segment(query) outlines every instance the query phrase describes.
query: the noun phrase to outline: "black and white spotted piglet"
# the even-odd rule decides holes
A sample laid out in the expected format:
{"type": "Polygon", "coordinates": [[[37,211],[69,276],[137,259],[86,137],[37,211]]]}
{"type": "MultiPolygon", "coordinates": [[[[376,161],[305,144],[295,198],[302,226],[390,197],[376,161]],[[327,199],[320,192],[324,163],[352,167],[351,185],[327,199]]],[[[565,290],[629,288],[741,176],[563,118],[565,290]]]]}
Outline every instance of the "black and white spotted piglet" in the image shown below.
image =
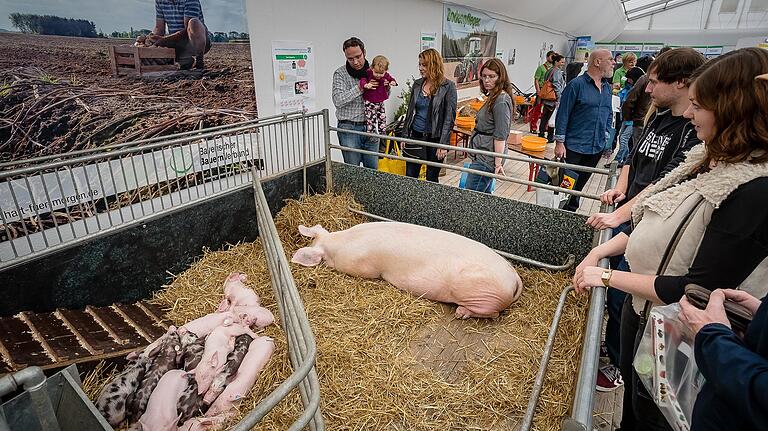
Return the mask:
{"type": "Polygon", "coordinates": [[[104,387],[96,402],[96,407],[112,427],[118,427],[126,418],[126,408],[129,403],[132,402],[133,396],[144,378],[147,368],[151,362],[150,358],[146,356],[138,356],[127,365],[124,371],[104,387]]]}
{"type": "Polygon", "coordinates": [[[135,394],[128,406],[127,419],[131,422],[137,421],[144,413],[151,394],[164,374],[169,371],[178,368],[178,362],[181,356],[181,344],[179,336],[174,328],[163,336],[163,340],[156,348],[157,352],[153,351],[149,353],[149,356],[154,358],[148,367],[144,377],[135,394]]]}

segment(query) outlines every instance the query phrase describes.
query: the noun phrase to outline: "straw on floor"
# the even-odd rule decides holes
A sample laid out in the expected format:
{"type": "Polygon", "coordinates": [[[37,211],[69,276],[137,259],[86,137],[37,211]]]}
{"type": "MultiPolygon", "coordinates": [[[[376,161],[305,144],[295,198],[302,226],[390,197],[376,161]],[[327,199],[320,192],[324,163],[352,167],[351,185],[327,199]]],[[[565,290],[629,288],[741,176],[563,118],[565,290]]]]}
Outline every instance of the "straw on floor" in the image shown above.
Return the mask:
{"type": "MultiPolygon", "coordinates": [[[[320,379],[323,416],[329,430],[497,430],[513,428],[525,411],[557,300],[563,287],[569,284],[570,274],[516,267],[524,283],[524,294],[499,319],[458,321],[452,318],[454,308],[410,295],[380,280],[366,280],[348,276],[322,265],[310,269],[296,265],[291,267],[318,344],[317,370],[320,379]]],[[[232,246],[220,251],[205,250],[204,256],[156,295],[154,301],[169,309],[169,318],[179,325],[215,310],[221,298],[223,279],[232,271],[245,272],[264,304],[279,318],[269,279],[264,252],[259,241],[232,246]]],[[[540,430],[557,430],[572,401],[587,303],[586,297],[571,295],[566,305],[533,428],[540,430]]],[[[325,194],[288,202],[275,219],[287,256],[311,241],[298,234],[297,225],[321,224],[330,231],[345,229],[367,220],[349,211],[347,207],[360,208],[349,195],[325,194]]],[[[276,340],[276,352],[232,421],[239,419],[291,373],[284,334],[277,323],[263,332],[276,340]]],[[[277,406],[255,429],[264,430],[285,430],[302,410],[297,390],[277,406]]]]}

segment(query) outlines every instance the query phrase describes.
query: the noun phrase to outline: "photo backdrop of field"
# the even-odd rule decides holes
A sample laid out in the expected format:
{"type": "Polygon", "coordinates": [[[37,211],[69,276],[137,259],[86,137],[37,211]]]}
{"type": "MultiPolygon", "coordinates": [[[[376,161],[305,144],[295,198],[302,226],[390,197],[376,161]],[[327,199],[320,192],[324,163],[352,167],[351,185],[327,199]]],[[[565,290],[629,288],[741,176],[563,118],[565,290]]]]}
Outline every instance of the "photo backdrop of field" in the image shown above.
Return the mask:
{"type": "Polygon", "coordinates": [[[137,35],[148,33],[155,23],[154,0],[46,0],[34,2],[0,0],[0,119],[0,163],[41,155],[64,152],[243,121],[258,116],[246,25],[244,0],[201,0],[205,23],[212,35],[213,47],[205,57],[206,70],[177,72],[163,78],[143,79],[112,75],[109,51],[110,45],[132,45],[137,35]]]}
{"type": "Polygon", "coordinates": [[[477,86],[479,82],[479,71],[485,61],[495,56],[497,41],[496,20],[485,13],[459,6],[445,4],[444,9],[442,44],[442,55],[444,59],[446,76],[455,81],[459,89],[477,86]]]}

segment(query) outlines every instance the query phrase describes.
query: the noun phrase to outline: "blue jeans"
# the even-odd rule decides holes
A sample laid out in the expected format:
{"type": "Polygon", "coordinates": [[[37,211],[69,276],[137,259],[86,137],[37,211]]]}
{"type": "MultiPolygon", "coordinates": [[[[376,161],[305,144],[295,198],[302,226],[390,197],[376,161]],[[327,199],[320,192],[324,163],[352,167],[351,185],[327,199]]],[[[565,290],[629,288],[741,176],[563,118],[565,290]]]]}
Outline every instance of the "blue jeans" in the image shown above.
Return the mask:
{"type": "Polygon", "coordinates": [[[632,136],[633,130],[633,124],[622,124],[619,134],[619,149],[615,159],[619,166],[623,166],[626,162],[626,160],[629,154],[629,141],[632,136]]]}
{"type": "MultiPolygon", "coordinates": [[[[609,358],[614,365],[620,364],[620,344],[621,334],[620,325],[624,300],[627,294],[615,288],[608,288],[607,294],[606,304],[608,319],[606,326],[605,339],[605,343],[609,358]]],[[[614,269],[629,272],[629,267],[623,255],[615,256],[610,259],[610,266],[614,269]]],[[[629,222],[626,222],[613,229],[614,236],[620,233],[628,226],[629,222]]]]}
{"type": "MultiPolygon", "coordinates": [[[[379,139],[370,137],[353,134],[338,132],[338,138],[341,146],[351,148],[377,152],[379,151],[379,139]]],[[[357,166],[362,162],[363,166],[374,170],[378,169],[378,155],[372,155],[342,150],[343,159],[345,163],[357,166]]],[[[366,132],[367,128],[365,124],[357,125],[346,122],[339,122],[338,128],[342,129],[366,132]]]]}
{"type": "MultiPolygon", "coordinates": [[[[491,193],[491,186],[493,178],[470,173],[468,173],[466,181],[466,189],[487,193],[491,193]]],[[[469,167],[472,169],[484,172],[493,173],[494,169],[489,167],[483,163],[474,160],[469,167]]]]}

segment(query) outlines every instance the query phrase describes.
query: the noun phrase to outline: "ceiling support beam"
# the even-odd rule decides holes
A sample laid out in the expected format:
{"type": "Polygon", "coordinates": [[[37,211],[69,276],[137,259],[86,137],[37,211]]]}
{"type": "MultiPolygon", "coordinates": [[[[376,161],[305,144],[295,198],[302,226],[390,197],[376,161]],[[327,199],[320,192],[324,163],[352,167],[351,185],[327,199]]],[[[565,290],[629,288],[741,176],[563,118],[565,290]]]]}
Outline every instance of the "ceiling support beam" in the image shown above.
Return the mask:
{"type": "Polygon", "coordinates": [[[665,11],[677,8],[688,4],[698,2],[702,0],[680,0],[676,2],[669,2],[669,4],[663,7],[652,10],[635,15],[630,17],[628,15],[628,21],[632,21],[656,14],[665,11]]]}

